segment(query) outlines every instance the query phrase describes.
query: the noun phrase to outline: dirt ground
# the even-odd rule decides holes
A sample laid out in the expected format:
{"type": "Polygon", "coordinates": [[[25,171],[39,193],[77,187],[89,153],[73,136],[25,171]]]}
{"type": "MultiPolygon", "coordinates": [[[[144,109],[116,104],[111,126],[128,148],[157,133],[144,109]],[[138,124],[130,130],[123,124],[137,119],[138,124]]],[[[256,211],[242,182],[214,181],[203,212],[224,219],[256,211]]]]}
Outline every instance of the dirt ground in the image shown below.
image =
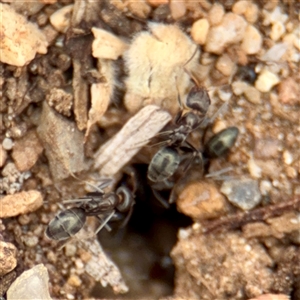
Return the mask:
{"type": "MultiPolygon", "coordinates": [[[[1,1],[0,128],[0,192],[0,299],[7,299],[145,299],[255,299],[259,300],[300,299],[300,71],[300,4],[295,1],[232,1],[104,0],[100,1],[42,0],[29,2],[1,1]],[[147,146],[152,140],[166,125],[167,130],[176,128],[176,115],[181,109],[190,110],[186,104],[188,91],[195,85],[208,92],[211,102],[206,116],[212,123],[204,123],[189,134],[188,141],[202,153],[211,136],[228,127],[237,127],[239,132],[236,142],[227,155],[210,160],[206,168],[194,161],[187,169],[181,168],[172,178],[172,186],[157,192],[167,200],[158,200],[147,177],[148,164],[161,145],[147,146]],[[83,229],[61,249],[62,243],[47,238],[44,233],[49,223],[59,211],[75,206],[65,201],[82,197],[95,190],[91,185],[98,186],[103,177],[112,179],[106,191],[116,191],[119,185],[127,186],[135,195],[131,218],[125,227],[122,223],[128,214],[113,214],[116,220],[101,230],[97,239],[94,232],[100,221],[90,216],[83,229]],[[25,278],[20,275],[30,269],[25,278]]],[[[103,217],[113,210],[107,209],[103,217]]]]}

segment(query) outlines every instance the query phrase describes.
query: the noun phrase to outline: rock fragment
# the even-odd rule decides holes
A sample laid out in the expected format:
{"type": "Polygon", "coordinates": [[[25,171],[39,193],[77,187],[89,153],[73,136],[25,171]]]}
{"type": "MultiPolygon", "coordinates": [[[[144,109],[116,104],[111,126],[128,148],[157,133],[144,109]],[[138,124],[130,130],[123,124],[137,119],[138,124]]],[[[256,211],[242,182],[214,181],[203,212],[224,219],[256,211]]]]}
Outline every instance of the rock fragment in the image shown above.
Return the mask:
{"type": "Polygon", "coordinates": [[[283,104],[292,105],[299,104],[300,102],[300,96],[299,98],[300,92],[300,87],[298,83],[291,77],[289,77],[280,82],[278,86],[279,94],[279,101],[283,104]]]}
{"type": "Polygon", "coordinates": [[[15,12],[13,8],[6,4],[0,3],[0,9],[2,18],[1,23],[1,41],[0,45],[1,53],[1,62],[20,67],[30,62],[35,57],[36,53],[45,54],[47,51],[48,43],[43,33],[38,29],[36,25],[26,20],[25,17],[15,12]]]}
{"type": "Polygon", "coordinates": [[[224,51],[227,46],[240,42],[243,39],[247,24],[243,17],[232,13],[227,13],[223,18],[221,23],[217,26],[211,27],[208,33],[207,40],[205,45],[205,49],[207,52],[211,52],[215,54],[220,54],[224,51]]]}
{"type": "Polygon", "coordinates": [[[71,110],[73,103],[73,95],[59,88],[54,88],[47,94],[46,99],[50,107],[51,106],[52,107],[58,112],[65,116],[70,116],[71,114],[71,110]]]}
{"type": "Polygon", "coordinates": [[[64,33],[66,33],[68,29],[70,26],[71,20],[71,16],[73,9],[74,4],[72,4],[62,7],[62,8],[55,11],[50,17],[50,22],[53,27],[58,31],[64,33]]]}
{"type": "Polygon", "coordinates": [[[236,206],[244,210],[249,210],[253,208],[259,204],[261,200],[261,196],[257,180],[247,179],[242,179],[240,180],[230,180],[223,183],[221,188],[221,192],[226,195],[229,201],[236,206]]]}
{"type": "Polygon", "coordinates": [[[4,165],[7,158],[7,153],[5,149],[4,149],[2,145],[0,145],[0,167],[2,167],[4,165]]]}
{"type": "Polygon", "coordinates": [[[13,283],[10,287],[7,292],[7,300],[20,299],[24,299],[33,300],[37,299],[46,300],[51,300],[48,283],[49,279],[47,268],[43,264],[39,264],[28,270],[22,273],[13,283]]]}
{"type": "Polygon", "coordinates": [[[206,219],[215,218],[225,213],[227,209],[226,201],[223,195],[220,193],[215,185],[209,182],[205,181],[200,181],[198,182],[194,182],[190,184],[185,186],[184,189],[180,192],[176,202],[179,211],[189,216],[194,219],[201,220],[206,219]]]}
{"type": "Polygon", "coordinates": [[[0,218],[6,218],[15,216],[32,212],[38,209],[43,204],[43,200],[42,196],[40,192],[35,190],[28,191],[24,191],[11,195],[7,195],[0,199],[0,208],[1,206],[0,214],[0,218]]]}
{"type": "Polygon", "coordinates": [[[38,159],[39,155],[43,152],[43,148],[34,130],[30,130],[25,136],[20,139],[16,140],[15,143],[12,153],[12,157],[18,170],[22,172],[30,170],[34,165],[38,159]]]}
{"type": "Polygon", "coordinates": [[[279,77],[275,74],[268,70],[264,69],[259,75],[255,83],[255,87],[261,92],[268,92],[276,85],[280,82],[279,77]]]}
{"type": "Polygon", "coordinates": [[[248,25],[245,31],[245,32],[241,46],[241,48],[246,54],[251,55],[255,54],[259,52],[262,46],[262,36],[260,32],[254,26],[250,25],[248,25]]]}
{"type": "Polygon", "coordinates": [[[204,19],[200,19],[193,23],[191,30],[191,35],[193,39],[196,43],[200,45],[204,45],[205,44],[209,28],[209,23],[206,19],[202,18],[204,19]]]}
{"type": "Polygon", "coordinates": [[[222,5],[219,3],[214,3],[209,11],[208,16],[209,23],[213,26],[220,24],[223,18],[225,13],[223,5],[222,5]]]}
{"type": "Polygon", "coordinates": [[[84,137],[83,133],[78,130],[74,123],[66,119],[51,109],[47,103],[44,103],[40,124],[38,127],[37,132],[44,147],[49,161],[50,170],[54,180],[61,180],[70,176],[70,175],[87,169],[89,165],[85,162],[84,155],[84,144],[83,146],[84,137]]]}
{"type": "Polygon", "coordinates": [[[0,267],[1,265],[0,272],[0,277],[1,277],[13,270],[16,266],[17,264],[17,260],[16,258],[17,254],[17,250],[16,248],[13,244],[2,241],[0,241],[0,267]]]}

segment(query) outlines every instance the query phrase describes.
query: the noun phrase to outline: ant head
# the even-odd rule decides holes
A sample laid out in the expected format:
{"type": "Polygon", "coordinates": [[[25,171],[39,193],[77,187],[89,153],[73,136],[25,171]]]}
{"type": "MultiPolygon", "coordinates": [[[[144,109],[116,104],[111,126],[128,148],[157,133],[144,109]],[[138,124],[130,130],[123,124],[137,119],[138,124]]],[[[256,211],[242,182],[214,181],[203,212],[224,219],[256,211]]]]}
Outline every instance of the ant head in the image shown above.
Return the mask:
{"type": "Polygon", "coordinates": [[[203,115],[205,115],[211,103],[211,101],[207,91],[203,88],[196,86],[194,86],[190,91],[187,97],[186,102],[186,106],[191,109],[194,110],[203,115]]]}

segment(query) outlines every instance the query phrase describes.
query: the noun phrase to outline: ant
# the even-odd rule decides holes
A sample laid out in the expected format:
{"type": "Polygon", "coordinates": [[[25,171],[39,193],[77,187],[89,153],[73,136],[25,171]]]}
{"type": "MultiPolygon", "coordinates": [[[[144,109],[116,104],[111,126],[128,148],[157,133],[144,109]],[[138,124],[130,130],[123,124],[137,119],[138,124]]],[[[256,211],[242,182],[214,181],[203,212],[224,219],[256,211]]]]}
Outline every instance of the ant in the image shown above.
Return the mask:
{"type": "Polygon", "coordinates": [[[97,192],[88,193],[85,197],[64,202],[79,202],[79,206],[64,210],[58,213],[49,223],[44,234],[50,239],[60,241],[66,240],[73,236],[82,229],[86,221],[86,216],[94,216],[101,220],[101,223],[95,232],[95,234],[99,233],[102,228],[112,219],[117,212],[124,213],[128,213],[123,225],[125,225],[131,216],[134,203],[134,197],[128,188],[123,186],[119,187],[116,192],[103,193],[102,189],[108,185],[110,181],[104,181],[98,188],[97,192]],[[104,221],[100,216],[109,214],[104,221]]]}
{"type": "Polygon", "coordinates": [[[153,182],[162,182],[166,180],[174,174],[177,170],[181,162],[188,158],[189,162],[185,168],[185,171],[195,158],[196,157],[200,158],[200,160],[204,168],[208,164],[208,160],[221,157],[227,154],[229,150],[233,147],[237,138],[239,131],[237,127],[230,127],[221,131],[215,135],[204,145],[204,149],[202,152],[194,148],[190,143],[186,142],[184,146],[176,147],[172,146],[166,147],[161,148],[154,156],[151,161],[148,168],[148,172],[147,177],[153,182]]]}

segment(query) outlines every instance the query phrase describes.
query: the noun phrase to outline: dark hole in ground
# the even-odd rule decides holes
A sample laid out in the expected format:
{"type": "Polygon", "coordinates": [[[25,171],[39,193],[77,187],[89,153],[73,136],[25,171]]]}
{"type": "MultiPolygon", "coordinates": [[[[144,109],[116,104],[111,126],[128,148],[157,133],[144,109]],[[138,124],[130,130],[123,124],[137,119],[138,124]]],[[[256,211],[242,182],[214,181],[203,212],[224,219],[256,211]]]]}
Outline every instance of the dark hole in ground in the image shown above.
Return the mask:
{"type": "MultiPolygon", "coordinates": [[[[123,228],[118,228],[117,224],[110,224],[113,228],[112,233],[104,230],[99,235],[100,241],[106,252],[118,266],[130,290],[126,295],[114,295],[110,287],[106,288],[102,288],[100,284],[95,287],[91,295],[98,298],[119,298],[137,299],[146,298],[157,299],[163,296],[172,295],[174,286],[174,274],[175,270],[171,259],[169,255],[177,240],[177,233],[179,228],[186,227],[192,224],[191,219],[177,212],[175,203],[168,209],[163,208],[158,200],[154,197],[146,179],[147,165],[137,165],[133,167],[137,170],[137,177],[138,181],[134,208],[132,216],[127,226],[123,228]]],[[[121,182],[124,184],[128,178],[124,177],[121,182]]]]}

